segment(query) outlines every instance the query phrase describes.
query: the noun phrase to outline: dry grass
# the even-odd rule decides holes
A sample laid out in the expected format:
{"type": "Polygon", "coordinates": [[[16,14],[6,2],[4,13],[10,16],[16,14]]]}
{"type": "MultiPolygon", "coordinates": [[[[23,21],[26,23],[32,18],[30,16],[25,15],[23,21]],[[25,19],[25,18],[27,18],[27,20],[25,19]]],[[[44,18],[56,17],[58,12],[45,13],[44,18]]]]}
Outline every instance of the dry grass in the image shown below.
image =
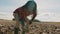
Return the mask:
{"type": "MultiPolygon", "coordinates": [[[[60,33],[59,33],[60,31],[58,32],[55,30],[60,29],[60,22],[34,22],[29,26],[29,33],[28,34],[40,34],[40,33],[46,33],[46,34],[49,34],[47,32],[52,32],[52,33],[50,33],[50,34],[60,34],[60,33]],[[56,28],[58,28],[56,29],[56,28]],[[55,32],[56,31],[56,32],[55,32]]],[[[11,20],[0,20],[0,24],[4,25],[5,26],[7,25],[7,26],[15,25],[15,21],[11,21],[11,20]]],[[[10,34],[11,34],[11,31],[10,34]]]]}
{"type": "MultiPolygon", "coordinates": [[[[6,20],[0,19],[0,24],[7,25],[14,25],[15,23],[15,21],[10,20],[6,20]]],[[[60,22],[35,22],[37,23],[48,24],[50,24],[60,26],[60,22]]]]}

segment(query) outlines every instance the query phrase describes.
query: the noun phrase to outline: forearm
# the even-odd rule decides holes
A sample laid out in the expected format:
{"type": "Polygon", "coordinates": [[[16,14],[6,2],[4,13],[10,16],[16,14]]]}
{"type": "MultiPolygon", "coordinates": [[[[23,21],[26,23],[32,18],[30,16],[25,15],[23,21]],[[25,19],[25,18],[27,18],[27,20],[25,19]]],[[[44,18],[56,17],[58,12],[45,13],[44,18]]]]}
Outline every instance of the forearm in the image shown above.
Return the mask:
{"type": "Polygon", "coordinates": [[[31,24],[33,20],[34,20],[37,14],[34,14],[31,20],[30,19],[30,24],[31,24]]]}
{"type": "Polygon", "coordinates": [[[32,22],[34,20],[37,14],[35,14],[37,13],[33,14],[33,16],[31,20],[32,22]]]}

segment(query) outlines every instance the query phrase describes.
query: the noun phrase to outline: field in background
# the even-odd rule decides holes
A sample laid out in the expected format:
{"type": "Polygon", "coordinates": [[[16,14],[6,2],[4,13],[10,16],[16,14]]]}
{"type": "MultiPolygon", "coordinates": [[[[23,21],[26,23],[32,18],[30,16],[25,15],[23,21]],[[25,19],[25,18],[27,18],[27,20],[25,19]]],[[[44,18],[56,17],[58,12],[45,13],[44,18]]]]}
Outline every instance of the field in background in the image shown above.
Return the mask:
{"type": "MultiPolygon", "coordinates": [[[[7,25],[14,25],[15,23],[15,21],[10,20],[6,20],[0,19],[0,24],[7,25]]],[[[37,23],[48,24],[50,24],[60,26],[60,22],[34,22],[37,23]]]]}

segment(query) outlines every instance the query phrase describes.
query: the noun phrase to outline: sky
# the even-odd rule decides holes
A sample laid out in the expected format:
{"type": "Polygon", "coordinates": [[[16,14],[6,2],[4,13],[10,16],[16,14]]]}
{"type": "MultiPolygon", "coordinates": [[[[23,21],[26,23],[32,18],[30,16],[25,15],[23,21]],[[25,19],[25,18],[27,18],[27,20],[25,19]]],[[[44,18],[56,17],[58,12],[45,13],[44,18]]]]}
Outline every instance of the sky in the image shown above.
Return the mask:
{"type": "MultiPolygon", "coordinates": [[[[37,14],[36,19],[37,19],[41,21],[47,21],[60,22],[60,0],[35,0],[35,1],[37,4],[37,14]]],[[[13,17],[14,19],[13,15],[13,11],[19,7],[23,6],[27,1],[28,1],[30,0],[0,0],[0,19],[3,19],[12,20],[13,17]]]]}

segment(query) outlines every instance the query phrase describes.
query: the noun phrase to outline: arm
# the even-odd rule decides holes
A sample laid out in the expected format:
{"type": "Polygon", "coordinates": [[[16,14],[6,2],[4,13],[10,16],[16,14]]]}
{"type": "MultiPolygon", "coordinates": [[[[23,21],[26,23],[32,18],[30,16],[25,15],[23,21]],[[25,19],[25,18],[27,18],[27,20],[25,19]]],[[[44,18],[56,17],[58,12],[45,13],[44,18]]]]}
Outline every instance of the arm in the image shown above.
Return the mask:
{"type": "Polygon", "coordinates": [[[30,21],[30,25],[32,22],[35,18],[37,14],[38,13],[34,12],[33,15],[32,19],[30,21]]]}
{"type": "Polygon", "coordinates": [[[31,20],[30,19],[30,24],[31,24],[33,20],[34,20],[37,14],[37,5],[35,5],[35,7],[33,9],[33,16],[31,20]]]}

